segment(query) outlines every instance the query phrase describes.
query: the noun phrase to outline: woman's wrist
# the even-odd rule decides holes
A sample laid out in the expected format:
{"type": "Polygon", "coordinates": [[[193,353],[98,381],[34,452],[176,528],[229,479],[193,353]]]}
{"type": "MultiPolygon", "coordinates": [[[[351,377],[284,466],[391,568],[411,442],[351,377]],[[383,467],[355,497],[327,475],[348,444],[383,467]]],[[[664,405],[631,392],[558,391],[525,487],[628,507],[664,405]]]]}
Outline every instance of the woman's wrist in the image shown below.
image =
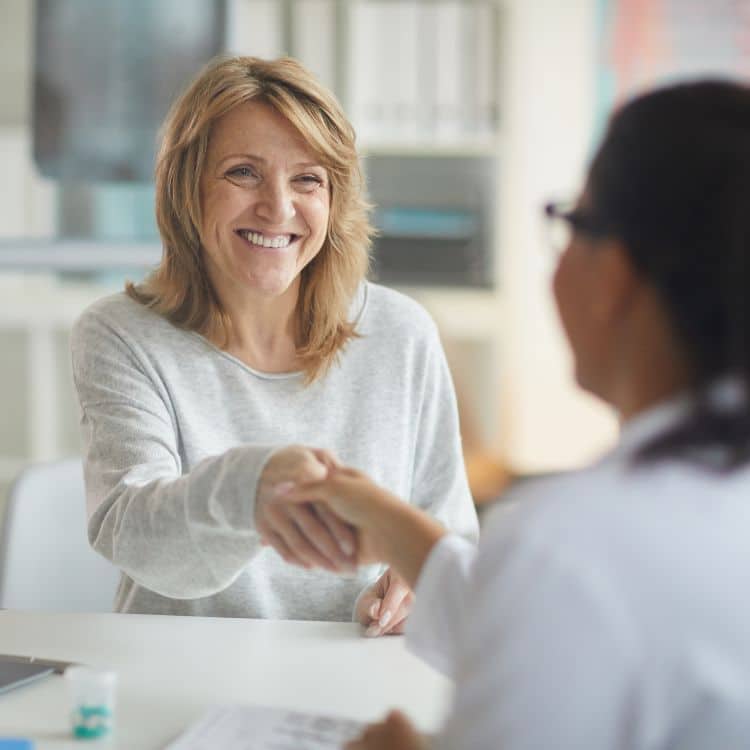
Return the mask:
{"type": "Polygon", "coordinates": [[[375,504],[369,530],[377,556],[397,570],[413,589],[423,566],[433,547],[447,532],[444,527],[423,511],[396,498],[384,493],[384,497],[375,504]]]}

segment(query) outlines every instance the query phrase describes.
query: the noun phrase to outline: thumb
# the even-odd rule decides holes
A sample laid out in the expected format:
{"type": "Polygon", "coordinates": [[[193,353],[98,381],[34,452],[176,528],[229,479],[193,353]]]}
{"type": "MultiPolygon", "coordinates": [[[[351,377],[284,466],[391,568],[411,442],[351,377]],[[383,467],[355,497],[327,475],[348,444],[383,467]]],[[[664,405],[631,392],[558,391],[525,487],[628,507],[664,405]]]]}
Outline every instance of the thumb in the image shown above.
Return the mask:
{"type": "Polygon", "coordinates": [[[312,452],[308,452],[300,466],[296,478],[298,483],[303,484],[322,480],[326,478],[328,474],[328,467],[317,458],[312,452]]]}
{"type": "Polygon", "coordinates": [[[357,604],[356,617],[357,621],[363,625],[368,625],[379,616],[382,604],[382,600],[373,589],[368,589],[360,598],[357,604]]]}

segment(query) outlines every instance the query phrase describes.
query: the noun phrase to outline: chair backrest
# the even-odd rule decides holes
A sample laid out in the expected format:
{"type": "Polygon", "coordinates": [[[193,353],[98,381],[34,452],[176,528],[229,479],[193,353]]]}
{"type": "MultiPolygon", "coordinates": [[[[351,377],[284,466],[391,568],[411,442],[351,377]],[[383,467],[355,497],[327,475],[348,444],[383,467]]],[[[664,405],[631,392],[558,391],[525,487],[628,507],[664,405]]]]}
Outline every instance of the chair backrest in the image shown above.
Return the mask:
{"type": "Polygon", "coordinates": [[[11,487],[0,533],[0,608],[71,611],[112,611],[114,597],[119,578],[119,570],[91,549],[86,533],[87,519],[82,464],[78,458],[56,462],[32,465],[22,472],[11,487]]]}

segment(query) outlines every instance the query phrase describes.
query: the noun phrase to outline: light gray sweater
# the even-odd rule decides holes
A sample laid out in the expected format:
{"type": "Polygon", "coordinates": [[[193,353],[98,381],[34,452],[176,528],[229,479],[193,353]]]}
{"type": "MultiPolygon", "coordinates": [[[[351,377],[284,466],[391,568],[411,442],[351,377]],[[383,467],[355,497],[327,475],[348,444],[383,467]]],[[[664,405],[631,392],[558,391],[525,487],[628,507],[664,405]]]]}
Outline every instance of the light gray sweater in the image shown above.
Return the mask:
{"type": "Polygon", "coordinates": [[[348,578],[323,571],[309,571],[286,564],[273,549],[261,546],[253,522],[256,485],[265,462],[275,448],[294,443],[330,449],[345,463],[363,470],[393,492],[430,512],[447,527],[473,540],[479,532],[462,460],[454,390],[435,326],[419,304],[394,291],[372,284],[363,284],[352,306],[362,337],[351,342],[326,376],[305,387],[301,373],[269,374],[255,371],[193,332],[184,331],[121,293],[107,297],[87,308],[74,327],[71,346],[74,377],[80,403],[91,546],[123,571],[114,607],[121,612],[292,619],[350,620],[356,597],[381,571],[364,567],[348,578]]]}

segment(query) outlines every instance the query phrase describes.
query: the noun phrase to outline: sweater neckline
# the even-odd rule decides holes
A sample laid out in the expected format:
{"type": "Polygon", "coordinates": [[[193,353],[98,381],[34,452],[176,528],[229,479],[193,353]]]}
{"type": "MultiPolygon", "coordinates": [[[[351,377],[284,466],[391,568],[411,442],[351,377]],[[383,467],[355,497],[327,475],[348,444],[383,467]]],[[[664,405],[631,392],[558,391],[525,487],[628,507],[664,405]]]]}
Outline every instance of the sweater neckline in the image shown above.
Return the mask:
{"type": "MultiPolygon", "coordinates": [[[[196,331],[189,330],[188,333],[197,338],[206,346],[214,352],[237,365],[252,375],[261,379],[276,381],[299,379],[305,376],[304,370],[295,370],[276,373],[259,370],[250,366],[242,360],[217,346],[204,336],[196,331]]],[[[360,323],[363,317],[368,297],[367,282],[363,282],[355,294],[350,309],[353,314],[354,324],[360,323]]]]}

